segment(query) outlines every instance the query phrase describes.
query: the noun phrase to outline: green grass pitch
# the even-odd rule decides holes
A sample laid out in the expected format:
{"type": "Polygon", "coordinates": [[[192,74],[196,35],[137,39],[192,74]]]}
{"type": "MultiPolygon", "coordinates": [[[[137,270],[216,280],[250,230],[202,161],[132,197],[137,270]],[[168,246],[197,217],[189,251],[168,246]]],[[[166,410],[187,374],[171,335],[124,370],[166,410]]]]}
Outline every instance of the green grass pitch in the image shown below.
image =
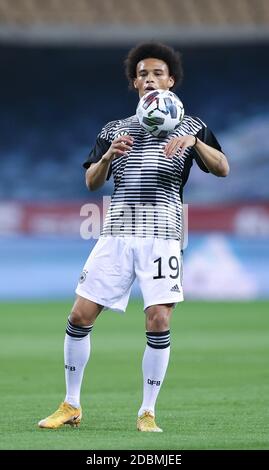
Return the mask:
{"type": "Polygon", "coordinates": [[[143,309],[141,302],[131,302],[124,316],[108,311],[100,315],[92,333],[92,355],[85,372],[82,394],[83,419],[80,428],[74,429],[69,426],[56,430],[42,430],[37,427],[38,420],[55,411],[64,396],[63,345],[65,324],[72,302],[38,303],[1,303],[2,318],[0,334],[1,393],[1,408],[0,449],[83,449],[87,450],[114,449],[165,449],[174,450],[197,449],[268,449],[269,371],[268,367],[269,347],[269,304],[265,302],[235,303],[186,302],[178,306],[173,314],[171,359],[164,384],[157,403],[157,423],[165,430],[162,434],[138,433],[135,428],[137,411],[140,405],[142,388],[141,363],[145,342],[143,309]]]}

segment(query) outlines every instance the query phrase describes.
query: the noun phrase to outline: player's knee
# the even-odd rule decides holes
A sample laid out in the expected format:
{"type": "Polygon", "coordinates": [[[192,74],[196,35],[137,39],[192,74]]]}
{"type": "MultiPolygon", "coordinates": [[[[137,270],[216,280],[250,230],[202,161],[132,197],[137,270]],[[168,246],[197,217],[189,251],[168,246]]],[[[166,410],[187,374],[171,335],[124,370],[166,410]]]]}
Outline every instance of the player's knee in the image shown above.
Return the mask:
{"type": "Polygon", "coordinates": [[[146,309],[146,327],[147,331],[164,331],[169,329],[171,313],[172,313],[172,308],[173,304],[167,304],[163,305],[159,305],[151,306],[146,309]]]}
{"type": "Polygon", "coordinates": [[[147,317],[147,331],[156,331],[154,332],[160,331],[164,331],[168,329],[169,329],[169,317],[166,312],[157,312],[153,313],[147,317]]]}
{"type": "Polygon", "coordinates": [[[70,314],[69,319],[72,324],[79,326],[85,326],[92,325],[101,311],[103,307],[93,302],[78,296],[74,304],[70,314]]]}
{"type": "Polygon", "coordinates": [[[77,308],[73,308],[70,314],[69,318],[72,324],[79,326],[82,326],[87,324],[87,318],[85,318],[85,314],[80,310],[77,308]]]}

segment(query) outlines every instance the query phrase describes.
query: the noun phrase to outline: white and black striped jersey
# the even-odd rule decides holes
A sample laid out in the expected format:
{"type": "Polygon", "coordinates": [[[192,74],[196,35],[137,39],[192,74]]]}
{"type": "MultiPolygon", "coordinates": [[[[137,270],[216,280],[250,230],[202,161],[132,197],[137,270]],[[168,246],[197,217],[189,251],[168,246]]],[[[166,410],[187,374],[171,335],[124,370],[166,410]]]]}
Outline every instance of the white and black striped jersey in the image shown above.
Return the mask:
{"type": "Polygon", "coordinates": [[[182,206],[183,188],[186,183],[194,159],[203,171],[208,172],[206,167],[194,149],[188,147],[182,156],[178,156],[179,150],[171,160],[164,157],[164,146],[173,136],[196,135],[200,140],[217,149],[222,150],[214,135],[198,117],[185,116],[179,128],[165,138],[154,137],[140,126],[136,116],[132,116],[125,119],[113,121],[105,125],[97,137],[96,144],[90,153],[87,161],[82,165],[87,169],[91,164],[99,161],[109,148],[113,140],[121,135],[130,134],[134,139],[132,149],[123,156],[114,158],[109,169],[108,178],[113,174],[114,182],[114,190],[101,235],[151,237],[171,239],[181,239],[182,227],[182,206]]]}

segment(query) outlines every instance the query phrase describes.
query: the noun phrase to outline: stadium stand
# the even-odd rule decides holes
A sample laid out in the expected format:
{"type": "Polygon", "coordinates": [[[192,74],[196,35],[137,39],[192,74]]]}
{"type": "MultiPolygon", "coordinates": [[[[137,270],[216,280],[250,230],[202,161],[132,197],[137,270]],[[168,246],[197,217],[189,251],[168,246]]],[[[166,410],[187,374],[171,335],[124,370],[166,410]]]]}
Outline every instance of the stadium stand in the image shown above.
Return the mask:
{"type": "Polygon", "coordinates": [[[66,23],[91,25],[96,24],[125,23],[138,25],[145,24],[155,24],[198,25],[246,24],[244,25],[254,24],[261,25],[269,22],[269,5],[267,0],[187,0],[146,0],[134,0],[130,3],[123,0],[90,0],[75,0],[50,0],[45,2],[41,0],[0,0],[0,23],[11,24],[24,24],[43,23],[60,25],[66,23]]]}
{"type": "MultiPolygon", "coordinates": [[[[1,58],[0,116],[1,122],[1,149],[0,198],[7,200],[75,200],[87,198],[88,194],[83,182],[84,172],[81,165],[94,143],[96,135],[107,121],[133,114],[137,101],[136,93],[129,91],[121,63],[128,50],[116,48],[111,49],[101,48],[62,48],[1,46],[0,50],[1,58]],[[106,71],[113,70],[113,87],[106,71]]],[[[267,183],[269,149],[266,136],[268,125],[268,110],[264,98],[267,93],[267,47],[235,46],[218,49],[206,48],[183,49],[186,78],[179,92],[188,113],[200,116],[218,135],[227,154],[234,155],[233,176],[223,183],[213,178],[208,181],[201,195],[200,186],[204,174],[194,174],[188,197],[190,202],[209,202],[213,199],[217,202],[230,200],[247,201],[253,198],[262,201],[269,197],[269,189],[267,183]],[[206,80],[199,74],[202,66],[207,72],[206,80]],[[223,72],[216,75],[216,68],[223,72]],[[240,55],[240,67],[236,66],[240,55]],[[253,83],[255,83],[255,96],[253,92],[253,83]],[[263,142],[262,147],[256,142],[263,142]]],[[[110,191],[110,187],[101,191],[110,191]]]]}

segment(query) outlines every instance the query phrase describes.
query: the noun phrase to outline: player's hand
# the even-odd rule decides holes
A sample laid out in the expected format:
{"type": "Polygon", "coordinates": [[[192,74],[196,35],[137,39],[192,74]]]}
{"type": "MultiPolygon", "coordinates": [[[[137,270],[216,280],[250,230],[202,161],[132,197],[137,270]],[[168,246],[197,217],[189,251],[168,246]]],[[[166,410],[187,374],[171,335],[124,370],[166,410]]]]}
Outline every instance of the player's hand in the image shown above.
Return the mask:
{"type": "Polygon", "coordinates": [[[169,140],[164,149],[164,153],[166,158],[172,158],[176,154],[179,149],[180,151],[178,155],[178,156],[182,156],[184,153],[187,147],[191,147],[195,145],[196,141],[196,140],[195,136],[191,135],[184,135],[186,136],[175,137],[169,140]]]}
{"type": "Polygon", "coordinates": [[[102,158],[112,160],[113,158],[121,156],[127,154],[125,153],[129,151],[132,149],[133,141],[133,137],[129,135],[124,135],[117,137],[112,143],[109,149],[105,155],[102,158]]]}

